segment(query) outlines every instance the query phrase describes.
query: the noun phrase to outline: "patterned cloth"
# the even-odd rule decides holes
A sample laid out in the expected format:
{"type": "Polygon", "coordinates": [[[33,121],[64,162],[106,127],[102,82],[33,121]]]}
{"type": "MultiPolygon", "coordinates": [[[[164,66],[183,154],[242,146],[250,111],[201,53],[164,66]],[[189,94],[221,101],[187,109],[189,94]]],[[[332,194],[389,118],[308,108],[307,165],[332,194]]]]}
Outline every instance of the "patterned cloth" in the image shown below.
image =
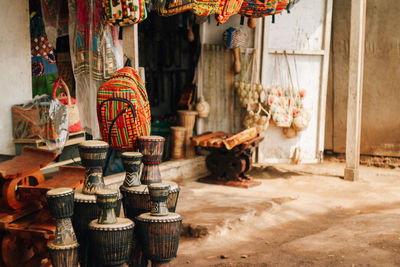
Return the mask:
{"type": "Polygon", "coordinates": [[[100,138],[100,133],[97,119],[96,100],[96,96],[98,88],[105,80],[109,79],[114,72],[123,66],[123,60],[122,41],[118,39],[119,33],[119,26],[111,26],[105,23],[103,12],[103,0],[68,0],[69,20],[69,37],[70,51],[76,86],[76,94],[77,104],[80,111],[80,116],[83,130],[90,134],[95,138],[100,138]]]}
{"type": "Polygon", "coordinates": [[[49,43],[46,35],[42,17],[40,13],[35,12],[31,14],[31,51],[32,73],[32,92],[33,96],[40,95],[44,94],[51,95],[53,87],[54,82],[58,77],[57,67],[54,53],[53,46],[49,43]]]}
{"type": "Polygon", "coordinates": [[[137,137],[150,135],[151,120],[150,107],[146,90],[143,82],[140,77],[134,69],[129,67],[125,67],[115,72],[113,76],[99,88],[97,95],[97,111],[101,134],[104,141],[108,142],[111,148],[118,150],[137,150],[137,137]]]}

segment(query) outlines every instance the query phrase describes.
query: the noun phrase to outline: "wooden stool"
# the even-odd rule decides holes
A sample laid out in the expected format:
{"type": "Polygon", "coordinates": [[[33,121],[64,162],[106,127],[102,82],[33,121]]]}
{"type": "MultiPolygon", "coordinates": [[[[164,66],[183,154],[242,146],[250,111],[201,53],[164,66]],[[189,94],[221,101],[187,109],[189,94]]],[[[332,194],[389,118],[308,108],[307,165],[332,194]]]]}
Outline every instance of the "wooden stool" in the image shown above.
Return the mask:
{"type": "Polygon", "coordinates": [[[2,200],[6,206],[14,210],[23,208],[26,204],[19,199],[17,188],[20,185],[30,185],[32,178],[35,185],[44,182],[44,177],[40,170],[51,162],[54,161],[58,154],[55,152],[43,149],[30,147],[24,147],[21,155],[17,156],[10,160],[0,163],[0,177],[6,180],[2,187],[2,200]]]}

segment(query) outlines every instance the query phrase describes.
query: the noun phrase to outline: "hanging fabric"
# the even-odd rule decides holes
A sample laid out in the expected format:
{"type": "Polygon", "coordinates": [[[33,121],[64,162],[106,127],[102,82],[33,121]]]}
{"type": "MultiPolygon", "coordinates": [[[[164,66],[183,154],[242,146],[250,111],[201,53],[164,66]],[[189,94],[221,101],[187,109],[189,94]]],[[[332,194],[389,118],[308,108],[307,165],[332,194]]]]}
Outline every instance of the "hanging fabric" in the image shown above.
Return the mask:
{"type": "Polygon", "coordinates": [[[57,49],[56,44],[56,40],[58,37],[67,36],[68,34],[68,1],[52,0],[40,0],[43,19],[45,26],[48,39],[51,44],[57,49]]]}
{"type": "Polygon", "coordinates": [[[76,84],[76,93],[77,103],[80,113],[82,128],[95,138],[100,138],[100,133],[97,120],[96,103],[96,94],[99,87],[105,80],[109,79],[116,70],[123,67],[123,60],[122,41],[119,40],[119,27],[109,25],[104,22],[102,0],[68,0],[69,16],[69,33],[70,52],[76,84]]]}
{"type": "Polygon", "coordinates": [[[55,56],[53,47],[51,43],[49,43],[45,30],[42,18],[40,12],[32,12],[30,22],[31,44],[31,51],[32,73],[32,96],[40,95],[44,94],[51,95],[54,82],[58,78],[58,74],[55,56]]]}

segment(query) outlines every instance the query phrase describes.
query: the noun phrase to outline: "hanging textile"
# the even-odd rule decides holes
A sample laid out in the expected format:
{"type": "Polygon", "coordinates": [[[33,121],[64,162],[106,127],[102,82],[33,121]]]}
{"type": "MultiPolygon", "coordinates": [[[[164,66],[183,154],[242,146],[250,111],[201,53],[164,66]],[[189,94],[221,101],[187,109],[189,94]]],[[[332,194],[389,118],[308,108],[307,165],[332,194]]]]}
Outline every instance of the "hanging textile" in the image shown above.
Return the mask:
{"type": "Polygon", "coordinates": [[[67,36],[68,34],[68,6],[67,8],[68,3],[67,1],[53,0],[40,0],[42,13],[48,39],[51,44],[57,49],[56,44],[56,40],[58,37],[67,36]]]}
{"type": "Polygon", "coordinates": [[[32,12],[30,22],[31,44],[32,77],[32,93],[33,97],[37,95],[48,94],[46,95],[51,95],[54,82],[58,77],[57,68],[54,52],[52,44],[48,41],[44,26],[42,17],[40,12],[32,12]]]}
{"type": "Polygon", "coordinates": [[[123,62],[122,41],[118,40],[119,32],[119,27],[107,25],[104,20],[103,13],[102,0],[68,0],[69,16],[69,35],[70,51],[76,84],[76,92],[77,104],[81,113],[80,116],[83,129],[96,138],[100,137],[99,127],[97,122],[96,101],[97,90],[104,81],[111,77],[112,74],[123,66],[123,62]]]}

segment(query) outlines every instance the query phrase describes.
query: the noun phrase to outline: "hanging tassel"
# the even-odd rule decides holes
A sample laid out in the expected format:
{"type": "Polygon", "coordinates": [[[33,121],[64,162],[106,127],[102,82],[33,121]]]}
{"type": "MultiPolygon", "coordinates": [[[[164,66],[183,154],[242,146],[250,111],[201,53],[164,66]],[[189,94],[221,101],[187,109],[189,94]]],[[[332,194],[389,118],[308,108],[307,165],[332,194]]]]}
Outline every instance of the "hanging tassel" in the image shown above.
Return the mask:
{"type": "Polygon", "coordinates": [[[119,40],[123,40],[123,27],[120,27],[119,29],[118,38],[119,40]]]}
{"type": "Polygon", "coordinates": [[[275,15],[276,14],[272,15],[272,23],[275,23],[275,15]]]}
{"type": "Polygon", "coordinates": [[[244,16],[241,16],[240,23],[240,25],[244,25],[244,16]]]}

